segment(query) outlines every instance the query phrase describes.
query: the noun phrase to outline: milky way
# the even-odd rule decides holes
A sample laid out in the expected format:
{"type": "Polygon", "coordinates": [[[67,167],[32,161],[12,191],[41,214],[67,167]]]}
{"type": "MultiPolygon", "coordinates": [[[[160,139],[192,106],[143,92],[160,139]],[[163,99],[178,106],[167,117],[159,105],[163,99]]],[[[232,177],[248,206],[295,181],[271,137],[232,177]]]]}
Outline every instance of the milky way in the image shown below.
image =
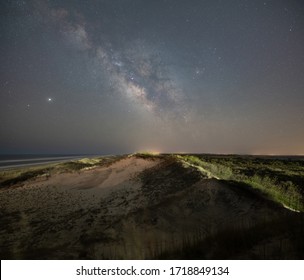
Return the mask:
{"type": "Polygon", "coordinates": [[[183,1],[163,0],[153,1],[125,0],[88,2],[84,1],[1,1],[1,32],[1,102],[0,106],[1,126],[0,153],[126,153],[141,150],[156,150],[166,152],[200,152],[221,153],[304,154],[304,90],[304,5],[299,1],[183,1]]]}

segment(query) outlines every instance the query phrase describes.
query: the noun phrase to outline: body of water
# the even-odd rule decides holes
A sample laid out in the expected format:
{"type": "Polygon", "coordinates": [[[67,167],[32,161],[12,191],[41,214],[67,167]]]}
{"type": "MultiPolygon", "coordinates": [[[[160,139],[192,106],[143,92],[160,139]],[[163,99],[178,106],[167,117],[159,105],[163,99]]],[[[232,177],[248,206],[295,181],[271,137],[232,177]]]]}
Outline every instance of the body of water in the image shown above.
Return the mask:
{"type": "Polygon", "coordinates": [[[42,164],[60,162],[76,159],[79,159],[89,157],[96,157],[96,155],[53,155],[45,154],[43,155],[0,155],[0,169],[4,169],[20,167],[25,166],[32,166],[42,164]]]}

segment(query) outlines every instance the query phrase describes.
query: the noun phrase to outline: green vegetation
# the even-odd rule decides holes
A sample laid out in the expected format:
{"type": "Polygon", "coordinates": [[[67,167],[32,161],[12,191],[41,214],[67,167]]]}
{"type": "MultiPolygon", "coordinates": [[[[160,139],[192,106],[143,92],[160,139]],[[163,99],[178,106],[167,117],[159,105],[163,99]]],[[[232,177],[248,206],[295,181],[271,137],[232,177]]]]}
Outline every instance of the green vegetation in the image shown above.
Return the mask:
{"type": "Polygon", "coordinates": [[[142,152],[138,152],[134,154],[134,156],[145,159],[153,159],[157,158],[162,157],[162,155],[156,152],[152,152],[144,151],[142,152]]]}
{"type": "Polygon", "coordinates": [[[41,169],[27,170],[29,171],[20,172],[12,173],[14,172],[9,172],[9,176],[7,173],[8,173],[7,171],[4,175],[9,178],[7,178],[0,183],[0,187],[14,185],[25,181],[39,176],[48,176],[49,172],[49,169],[45,168],[39,168],[41,169]]]}
{"type": "Polygon", "coordinates": [[[304,212],[304,161],[299,159],[284,159],[261,157],[251,157],[204,155],[187,155],[183,156],[179,155],[178,158],[183,161],[196,167],[207,174],[208,176],[224,180],[228,180],[234,183],[239,183],[248,185],[261,191],[273,200],[282,204],[294,210],[304,212]]]}
{"type": "Polygon", "coordinates": [[[78,171],[87,168],[91,168],[93,167],[102,165],[103,161],[103,159],[101,158],[96,158],[88,159],[90,158],[85,158],[83,159],[70,161],[58,164],[56,167],[56,169],[60,169],[65,172],[68,171],[78,171]]]}
{"type": "Polygon", "coordinates": [[[47,178],[52,175],[64,172],[73,172],[87,169],[108,164],[113,162],[121,157],[99,157],[97,158],[86,158],[78,160],[73,160],[65,162],[59,163],[50,163],[42,165],[29,167],[23,167],[19,168],[0,171],[0,187],[5,187],[14,185],[22,183],[28,180],[40,177],[41,178],[47,178]]]}

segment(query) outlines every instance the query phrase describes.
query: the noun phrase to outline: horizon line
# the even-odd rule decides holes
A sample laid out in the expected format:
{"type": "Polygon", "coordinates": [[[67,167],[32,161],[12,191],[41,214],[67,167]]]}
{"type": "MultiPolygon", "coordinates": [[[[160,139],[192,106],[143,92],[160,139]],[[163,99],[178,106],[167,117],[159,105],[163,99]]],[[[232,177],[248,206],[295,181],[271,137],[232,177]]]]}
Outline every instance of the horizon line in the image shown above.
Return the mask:
{"type": "Polygon", "coordinates": [[[304,154],[262,154],[240,153],[223,153],[201,152],[165,152],[143,151],[134,151],[136,152],[116,153],[0,153],[0,156],[40,156],[44,155],[53,156],[107,156],[111,155],[116,156],[123,155],[138,154],[142,153],[161,154],[165,155],[170,154],[187,154],[192,155],[190,154],[203,155],[212,155],[233,156],[260,156],[281,157],[303,157],[304,155],[304,154]]]}

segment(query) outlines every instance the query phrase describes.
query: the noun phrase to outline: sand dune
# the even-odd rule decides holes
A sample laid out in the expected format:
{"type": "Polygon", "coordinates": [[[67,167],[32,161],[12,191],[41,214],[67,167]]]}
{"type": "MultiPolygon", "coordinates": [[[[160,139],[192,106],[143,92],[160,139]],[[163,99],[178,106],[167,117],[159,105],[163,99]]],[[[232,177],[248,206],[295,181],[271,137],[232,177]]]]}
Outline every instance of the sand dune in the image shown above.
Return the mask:
{"type": "MultiPolygon", "coordinates": [[[[127,156],[110,164],[76,172],[67,172],[46,177],[34,178],[23,183],[0,190],[0,214],[1,218],[0,233],[1,258],[25,259],[29,258],[48,259],[77,259],[81,258],[98,259],[139,259],[167,257],[174,258],[180,248],[186,245],[190,247],[198,242],[204,246],[203,242],[226,231],[237,230],[246,231],[252,229],[257,231],[259,227],[270,226],[280,220],[290,219],[294,213],[276,204],[249,190],[236,187],[215,179],[210,179],[193,167],[184,165],[177,160],[170,157],[145,158],[137,156],[127,156]]],[[[262,237],[252,245],[250,250],[235,250],[231,256],[233,258],[258,258],[265,257],[265,239],[262,237]]],[[[295,257],[291,242],[285,232],[279,232],[265,237],[274,249],[268,248],[268,256],[271,257],[279,242],[283,240],[288,251],[286,258],[295,257]]],[[[217,258],[215,247],[209,247],[204,257],[217,258]]]]}

